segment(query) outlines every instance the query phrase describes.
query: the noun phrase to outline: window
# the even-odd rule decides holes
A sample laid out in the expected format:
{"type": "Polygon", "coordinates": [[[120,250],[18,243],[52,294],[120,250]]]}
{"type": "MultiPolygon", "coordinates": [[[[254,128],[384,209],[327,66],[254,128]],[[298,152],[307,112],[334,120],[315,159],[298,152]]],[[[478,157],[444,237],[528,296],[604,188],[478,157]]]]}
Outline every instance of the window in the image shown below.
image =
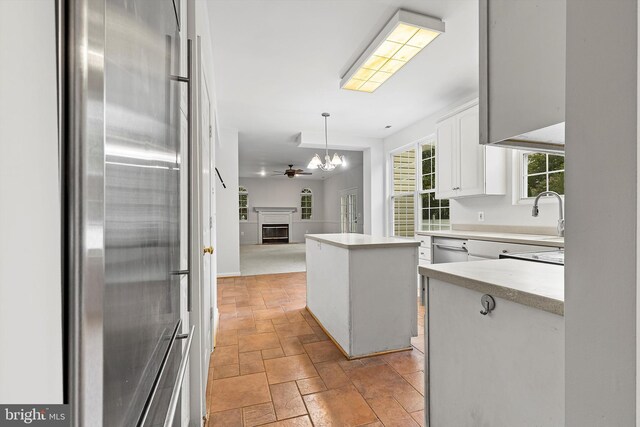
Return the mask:
{"type": "Polygon", "coordinates": [[[421,169],[421,175],[420,207],[421,213],[420,218],[419,229],[423,231],[448,229],[450,228],[449,203],[449,199],[436,199],[435,194],[436,183],[435,162],[435,158],[436,148],[434,144],[435,141],[430,140],[420,145],[422,158],[421,169]]]}
{"type": "Polygon", "coordinates": [[[392,174],[391,204],[393,223],[392,227],[394,236],[407,237],[412,237],[416,230],[441,230],[450,228],[449,199],[438,200],[435,196],[436,181],[435,158],[436,151],[435,140],[430,137],[400,152],[392,153],[391,160],[393,169],[392,174]]]}
{"type": "Polygon", "coordinates": [[[301,192],[301,220],[310,220],[312,217],[312,192],[309,188],[304,188],[301,192]]]}
{"type": "Polygon", "coordinates": [[[415,213],[416,179],[416,147],[392,155],[392,164],[393,170],[392,177],[393,181],[392,194],[393,216],[393,235],[403,237],[413,237],[415,230],[415,213]]]}
{"type": "Polygon", "coordinates": [[[239,186],[239,221],[248,221],[248,192],[245,186],[239,186]]]}
{"type": "Polygon", "coordinates": [[[544,191],[554,191],[561,195],[564,195],[564,156],[544,153],[536,153],[528,152],[522,154],[522,198],[531,198],[535,197],[544,191]]]}

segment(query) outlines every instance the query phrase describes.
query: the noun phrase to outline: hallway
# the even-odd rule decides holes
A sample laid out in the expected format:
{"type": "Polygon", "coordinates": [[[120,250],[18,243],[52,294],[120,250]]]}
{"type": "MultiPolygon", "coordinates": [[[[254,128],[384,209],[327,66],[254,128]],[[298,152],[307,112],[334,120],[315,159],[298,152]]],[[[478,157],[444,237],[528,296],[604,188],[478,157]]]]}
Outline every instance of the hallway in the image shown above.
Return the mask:
{"type": "Polygon", "coordinates": [[[207,393],[208,427],[221,426],[229,427],[242,426],[413,426],[424,425],[424,364],[423,307],[418,310],[419,336],[412,339],[414,350],[351,361],[347,360],[305,309],[305,272],[218,279],[218,298],[220,314],[220,328],[209,370],[207,393]]]}

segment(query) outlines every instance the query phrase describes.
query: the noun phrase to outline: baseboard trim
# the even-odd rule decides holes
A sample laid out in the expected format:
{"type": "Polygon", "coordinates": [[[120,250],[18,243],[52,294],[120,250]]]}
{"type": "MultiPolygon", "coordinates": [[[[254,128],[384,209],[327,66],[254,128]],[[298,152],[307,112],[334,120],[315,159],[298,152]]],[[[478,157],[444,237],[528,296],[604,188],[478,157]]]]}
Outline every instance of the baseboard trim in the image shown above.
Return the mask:
{"type": "Polygon", "coordinates": [[[241,272],[237,271],[239,272],[224,273],[221,273],[217,274],[217,277],[220,278],[237,277],[239,277],[241,276],[241,272]]]}
{"type": "Polygon", "coordinates": [[[346,351],[342,347],[332,335],[325,328],[320,321],[315,315],[309,308],[308,306],[304,306],[306,310],[316,322],[323,331],[336,346],[345,357],[349,360],[354,360],[373,357],[378,356],[405,351],[409,351],[413,350],[413,345],[405,348],[393,349],[384,351],[376,352],[364,355],[356,355],[352,356],[346,351]]]}

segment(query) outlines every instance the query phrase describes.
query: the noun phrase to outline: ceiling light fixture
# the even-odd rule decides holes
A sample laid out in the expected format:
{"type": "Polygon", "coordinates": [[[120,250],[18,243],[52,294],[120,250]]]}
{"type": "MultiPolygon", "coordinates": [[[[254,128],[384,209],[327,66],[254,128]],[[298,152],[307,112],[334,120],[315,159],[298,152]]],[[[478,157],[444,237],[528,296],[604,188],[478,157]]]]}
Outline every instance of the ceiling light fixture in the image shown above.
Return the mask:
{"type": "Polygon", "coordinates": [[[344,156],[340,156],[335,152],[332,159],[329,154],[328,147],[328,142],[327,119],[330,115],[329,113],[321,113],[324,118],[325,132],[325,151],[324,164],[318,154],[313,157],[308,165],[307,169],[314,169],[318,168],[324,171],[330,171],[341,165],[344,167],[346,166],[346,160],[344,156]]]}
{"type": "Polygon", "coordinates": [[[341,80],[341,88],[350,90],[366,92],[373,92],[411,59],[436,38],[445,31],[445,23],[439,19],[420,14],[399,9],[383,28],[378,35],[351,67],[341,80]]]}

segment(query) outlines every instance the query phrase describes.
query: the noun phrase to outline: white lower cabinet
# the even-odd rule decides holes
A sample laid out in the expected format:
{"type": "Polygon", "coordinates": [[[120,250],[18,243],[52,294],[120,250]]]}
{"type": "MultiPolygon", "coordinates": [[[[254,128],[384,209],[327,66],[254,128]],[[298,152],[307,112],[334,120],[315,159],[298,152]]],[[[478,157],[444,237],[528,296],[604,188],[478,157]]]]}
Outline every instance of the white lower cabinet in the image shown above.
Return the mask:
{"type": "Polygon", "coordinates": [[[479,108],[476,100],[464,105],[438,122],[437,127],[436,156],[436,197],[440,199],[485,195],[501,195],[506,194],[506,149],[495,147],[487,147],[479,143],[479,108]]]}
{"type": "Polygon", "coordinates": [[[427,387],[430,406],[429,420],[431,426],[560,427],[564,425],[564,317],[514,302],[496,298],[496,309],[489,316],[480,315],[482,293],[430,278],[429,287],[425,337],[428,336],[427,387]]]}

